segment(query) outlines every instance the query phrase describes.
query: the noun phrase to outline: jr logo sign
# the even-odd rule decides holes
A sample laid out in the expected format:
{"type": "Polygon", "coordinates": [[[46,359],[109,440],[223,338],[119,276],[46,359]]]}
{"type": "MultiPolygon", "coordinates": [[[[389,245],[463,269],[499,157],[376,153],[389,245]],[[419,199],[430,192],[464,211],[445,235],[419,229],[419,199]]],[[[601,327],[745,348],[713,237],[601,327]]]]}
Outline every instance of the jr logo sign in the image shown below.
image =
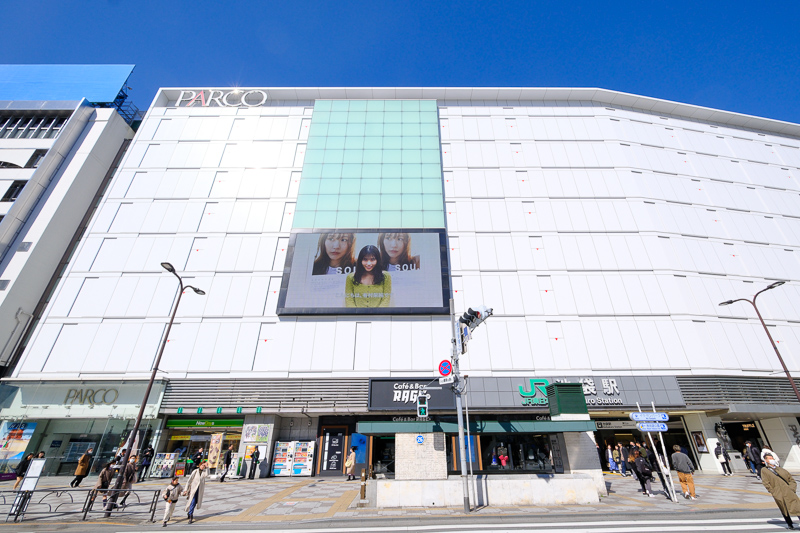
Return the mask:
{"type": "Polygon", "coordinates": [[[539,378],[541,379],[530,378],[528,388],[530,390],[525,390],[524,384],[519,386],[519,393],[522,397],[522,405],[548,405],[549,403],[547,396],[546,388],[550,383],[547,379],[539,378]]]}

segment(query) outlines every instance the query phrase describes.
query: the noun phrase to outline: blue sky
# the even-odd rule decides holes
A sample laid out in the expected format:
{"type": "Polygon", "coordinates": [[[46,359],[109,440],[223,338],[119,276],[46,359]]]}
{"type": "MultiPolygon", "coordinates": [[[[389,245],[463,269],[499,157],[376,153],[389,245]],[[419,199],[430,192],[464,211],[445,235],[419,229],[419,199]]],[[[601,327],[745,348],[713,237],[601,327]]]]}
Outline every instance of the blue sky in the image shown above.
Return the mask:
{"type": "Polygon", "coordinates": [[[800,41],[797,37],[800,3],[690,2],[537,2],[529,1],[435,2],[346,2],[264,1],[214,2],[199,0],[189,2],[49,1],[4,2],[3,17],[7,23],[0,35],[0,63],[136,63],[130,83],[135,104],[146,109],[159,86],[560,86],[599,87],[800,123],[800,41]]]}

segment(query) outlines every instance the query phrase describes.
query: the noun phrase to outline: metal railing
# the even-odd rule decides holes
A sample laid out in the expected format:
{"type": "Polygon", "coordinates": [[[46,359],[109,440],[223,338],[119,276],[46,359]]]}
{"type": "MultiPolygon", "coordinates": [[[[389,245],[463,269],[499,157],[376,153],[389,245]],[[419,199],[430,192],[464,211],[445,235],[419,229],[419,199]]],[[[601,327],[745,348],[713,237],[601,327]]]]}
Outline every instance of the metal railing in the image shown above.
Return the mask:
{"type": "Polygon", "coordinates": [[[103,497],[109,498],[115,489],[100,490],[92,489],[38,489],[31,491],[0,491],[0,513],[6,515],[6,522],[12,519],[16,522],[27,518],[46,519],[79,515],[82,521],[89,519],[91,513],[104,514],[110,511],[124,516],[139,515],[147,515],[149,521],[153,523],[159,500],[160,490],[119,490],[118,501],[111,510],[107,509],[103,497]]]}

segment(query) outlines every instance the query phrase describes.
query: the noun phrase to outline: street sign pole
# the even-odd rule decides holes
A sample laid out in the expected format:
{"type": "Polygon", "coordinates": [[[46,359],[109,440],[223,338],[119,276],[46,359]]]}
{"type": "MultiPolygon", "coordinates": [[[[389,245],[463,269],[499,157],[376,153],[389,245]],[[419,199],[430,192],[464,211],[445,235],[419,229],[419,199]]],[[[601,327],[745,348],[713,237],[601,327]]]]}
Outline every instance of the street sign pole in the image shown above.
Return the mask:
{"type": "Polygon", "coordinates": [[[459,367],[458,332],[456,325],[455,311],[454,306],[454,300],[451,298],[449,302],[453,337],[452,342],[452,359],[453,363],[452,368],[452,374],[455,379],[453,387],[456,399],[456,408],[457,412],[460,464],[464,504],[464,513],[470,513],[471,509],[467,476],[466,456],[464,432],[464,427],[462,415],[462,401],[461,394],[463,390],[463,385],[459,367]]]}
{"type": "MultiPolygon", "coordinates": [[[[667,485],[668,489],[668,496],[674,503],[678,502],[677,498],[669,471],[669,467],[664,465],[661,459],[661,455],[657,451],[652,436],[652,432],[646,432],[651,445],[651,448],[656,457],[656,460],[659,466],[661,473],[670,481],[667,485]]],[[[666,451],[662,439],[662,450],[666,456],[666,451]]],[[[638,402],[635,402],[640,413],[641,412],[641,408],[638,402]]]]}
{"type": "MultiPolygon", "coordinates": [[[[669,484],[669,486],[672,491],[673,501],[677,503],[677,496],[675,492],[673,481],[671,475],[671,470],[669,469],[668,462],[666,458],[668,452],[665,448],[665,445],[663,439],[662,432],[658,432],[659,439],[661,443],[662,449],[665,454],[665,462],[667,462],[666,474],[669,484]]],[[[650,402],[654,412],[656,412],[654,402],[650,402]]]]}

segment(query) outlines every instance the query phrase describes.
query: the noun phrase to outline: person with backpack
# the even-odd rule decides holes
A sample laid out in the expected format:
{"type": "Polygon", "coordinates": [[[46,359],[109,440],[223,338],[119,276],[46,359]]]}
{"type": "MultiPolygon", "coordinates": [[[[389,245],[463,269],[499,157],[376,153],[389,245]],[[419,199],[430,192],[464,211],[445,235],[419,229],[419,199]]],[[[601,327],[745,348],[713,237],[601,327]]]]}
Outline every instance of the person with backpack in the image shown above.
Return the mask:
{"type": "Polygon", "coordinates": [[[639,479],[643,494],[651,497],[655,497],[651,490],[652,471],[647,460],[642,456],[640,451],[637,448],[634,452],[635,463],[636,469],[634,470],[638,473],[639,479]]]}
{"type": "Polygon", "coordinates": [[[769,453],[764,455],[766,464],[765,467],[761,472],[761,477],[762,483],[768,491],[773,497],[789,529],[795,529],[790,515],[794,514],[800,518],[800,498],[796,495],[797,484],[793,476],[787,471],[779,466],[773,456],[769,453]]]}

